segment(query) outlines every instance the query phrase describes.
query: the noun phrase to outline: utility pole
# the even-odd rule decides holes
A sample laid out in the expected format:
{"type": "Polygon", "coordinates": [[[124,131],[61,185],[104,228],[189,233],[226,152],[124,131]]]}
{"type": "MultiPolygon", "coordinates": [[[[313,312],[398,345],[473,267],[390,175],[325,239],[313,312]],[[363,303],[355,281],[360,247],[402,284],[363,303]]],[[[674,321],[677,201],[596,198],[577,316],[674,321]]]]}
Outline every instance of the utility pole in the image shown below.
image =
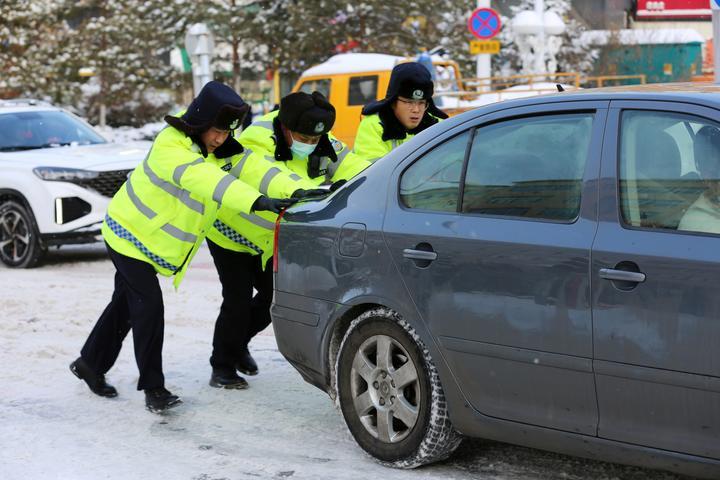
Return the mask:
{"type": "Polygon", "coordinates": [[[720,46],[718,43],[720,40],[720,0],[709,0],[711,5],[712,11],[713,41],[714,72],[714,80],[716,84],[720,82],[720,46]]]}

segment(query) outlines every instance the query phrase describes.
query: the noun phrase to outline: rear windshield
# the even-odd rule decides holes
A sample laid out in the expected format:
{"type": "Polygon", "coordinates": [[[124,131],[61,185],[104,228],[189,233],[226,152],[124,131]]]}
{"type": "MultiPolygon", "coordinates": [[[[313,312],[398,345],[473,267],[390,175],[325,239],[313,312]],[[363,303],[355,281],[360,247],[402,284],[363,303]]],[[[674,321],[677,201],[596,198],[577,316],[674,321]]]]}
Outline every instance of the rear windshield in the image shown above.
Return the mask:
{"type": "Polygon", "coordinates": [[[84,145],[106,143],[104,139],[85,124],[68,113],[61,111],[39,111],[37,112],[17,112],[0,114],[0,151],[10,151],[27,150],[69,145],[84,145]]]}

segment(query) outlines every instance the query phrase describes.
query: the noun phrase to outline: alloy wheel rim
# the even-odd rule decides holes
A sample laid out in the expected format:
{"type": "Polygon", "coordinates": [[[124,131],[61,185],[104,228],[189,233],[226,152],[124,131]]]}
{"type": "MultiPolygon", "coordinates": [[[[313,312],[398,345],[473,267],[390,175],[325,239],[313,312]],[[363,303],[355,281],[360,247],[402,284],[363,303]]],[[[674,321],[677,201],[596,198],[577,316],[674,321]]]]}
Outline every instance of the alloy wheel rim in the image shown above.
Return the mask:
{"type": "Polygon", "coordinates": [[[351,392],[355,412],[366,430],[374,437],[385,443],[397,443],[406,438],[417,423],[421,404],[420,387],[417,369],[407,351],[392,337],[384,335],[376,335],[365,340],[355,353],[351,370],[351,392]]]}
{"type": "Polygon", "coordinates": [[[23,217],[16,211],[11,210],[4,213],[0,218],[0,254],[5,259],[11,262],[16,263],[21,261],[27,253],[30,245],[30,235],[27,223],[23,217]]]}

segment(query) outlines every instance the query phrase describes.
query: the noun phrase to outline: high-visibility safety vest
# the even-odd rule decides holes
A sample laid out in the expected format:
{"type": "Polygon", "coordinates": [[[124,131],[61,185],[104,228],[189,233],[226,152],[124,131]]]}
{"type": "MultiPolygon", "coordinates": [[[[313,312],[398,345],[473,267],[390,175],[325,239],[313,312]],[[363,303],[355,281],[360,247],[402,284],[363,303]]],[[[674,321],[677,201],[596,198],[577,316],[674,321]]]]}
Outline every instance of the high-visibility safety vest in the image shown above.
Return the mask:
{"type": "MultiPolygon", "coordinates": [[[[335,168],[328,168],[328,173],[311,179],[307,172],[307,158],[301,158],[294,155],[292,159],[287,161],[274,160],[276,143],[273,137],[273,120],[279,112],[275,111],[263,116],[242,132],[239,139],[246,151],[233,157],[230,173],[247,183],[258,188],[261,193],[272,198],[288,198],[298,189],[313,189],[322,184],[343,179],[347,180],[367,167],[369,163],[353,157],[345,144],[333,138],[332,142],[338,157],[338,162],[330,162],[335,168]]],[[[262,255],[262,263],[264,266],[273,253],[273,235],[277,215],[271,212],[256,212],[249,214],[239,214],[221,206],[212,229],[208,235],[209,239],[223,248],[239,252],[262,255]]]]}
{"type": "MultiPolygon", "coordinates": [[[[337,161],[333,162],[327,157],[322,158],[319,170],[328,173],[312,178],[308,175],[307,166],[308,161],[307,157],[300,157],[294,154],[292,159],[282,162],[294,172],[318,186],[322,184],[328,184],[340,180],[349,180],[368,167],[370,163],[354,155],[349,147],[330,133],[328,135],[337,156],[337,161]]],[[[241,133],[239,140],[241,144],[257,151],[267,152],[270,157],[274,155],[276,144],[273,128],[273,121],[280,112],[276,110],[261,117],[241,133]]]]}
{"type": "MultiPolygon", "coordinates": [[[[262,255],[263,266],[273,254],[273,236],[277,215],[269,211],[251,212],[239,212],[221,205],[212,227],[207,235],[209,240],[226,249],[256,255],[262,255]]],[[[289,198],[295,190],[316,188],[316,184],[293,172],[282,162],[276,161],[273,156],[264,151],[257,152],[247,146],[243,152],[231,158],[232,166],[229,173],[255,188],[265,195],[272,198],[289,198]]]]}
{"type": "Polygon", "coordinates": [[[216,217],[219,204],[232,211],[248,214],[260,194],[258,190],[241,181],[223,170],[229,159],[218,159],[213,154],[203,157],[198,146],[181,131],[168,126],[158,134],[147,157],[132,173],[110,202],[102,230],[103,237],[111,248],[122,254],[152,264],[158,273],[167,276],[175,275],[174,286],[179,285],[189,264],[216,217]]]}
{"type": "Polygon", "coordinates": [[[356,136],[353,150],[356,155],[369,162],[373,163],[387,154],[400,145],[412,139],[415,135],[409,133],[402,139],[383,140],[382,137],[384,129],[381,123],[380,117],[377,113],[363,117],[359,125],[356,136]]]}

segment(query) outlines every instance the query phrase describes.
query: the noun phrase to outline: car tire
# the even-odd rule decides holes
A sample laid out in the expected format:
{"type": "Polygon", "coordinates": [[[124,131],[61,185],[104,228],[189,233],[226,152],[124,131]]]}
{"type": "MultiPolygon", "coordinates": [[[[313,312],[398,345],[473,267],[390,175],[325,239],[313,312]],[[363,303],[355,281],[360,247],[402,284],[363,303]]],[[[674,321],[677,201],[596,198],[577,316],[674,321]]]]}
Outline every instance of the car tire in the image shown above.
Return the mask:
{"type": "Polygon", "coordinates": [[[0,204],[0,259],[5,265],[15,268],[31,268],[37,265],[46,252],[40,241],[37,226],[33,216],[27,207],[15,200],[10,200],[0,204]]]}
{"type": "Polygon", "coordinates": [[[397,468],[412,468],[447,458],[460,444],[462,437],[454,429],[448,416],[446,401],[436,368],[427,349],[413,328],[394,311],[384,308],[376,308],[364,313],[352,322],[342,341],[336,363],[336,400],[351,434],[363,449],[382,464],[397,468]]]}

